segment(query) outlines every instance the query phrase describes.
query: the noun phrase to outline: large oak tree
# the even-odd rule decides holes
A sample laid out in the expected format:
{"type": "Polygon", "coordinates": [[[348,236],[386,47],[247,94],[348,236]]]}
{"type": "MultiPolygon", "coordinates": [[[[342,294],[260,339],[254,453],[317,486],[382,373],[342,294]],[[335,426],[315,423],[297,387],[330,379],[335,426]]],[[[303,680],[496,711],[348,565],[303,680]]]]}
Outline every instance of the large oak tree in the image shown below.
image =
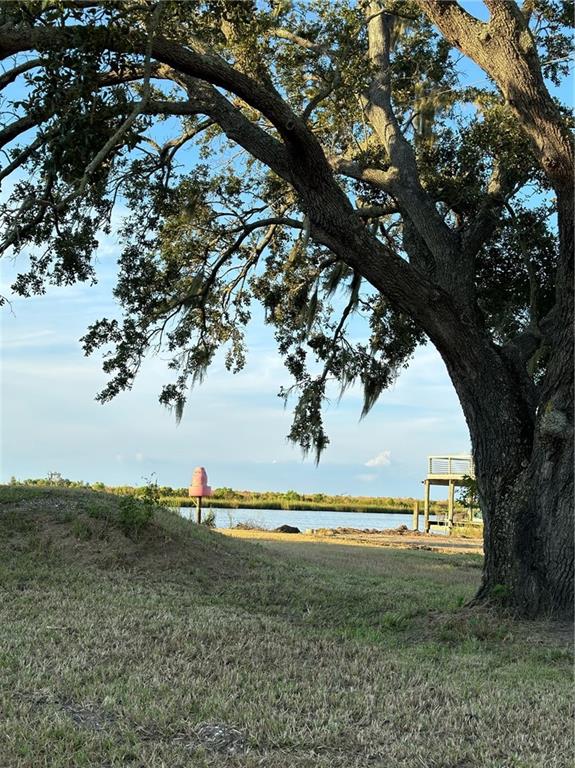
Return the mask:
{"type": "Polygon", "coordinates": [[[26,252],[30,260],[13,287],[21,296],[43,291],[46,284],[93,280],[98,231],[107,230],[115,203],[127,206],[116,294],[124,318],[98,320],[83,340],[88,353],[103,346],[110,382],[99,398],[105,401],[130,385],[146,352],[169,348],[175,377],[160,396],[181,415],[189,385],[202,376],[217,350],[225,346],[230,369],[244,365],[244,332],[254,300],[262,303],[276,336],[298,396],[290,438],[319,453],[326,443],[320,412],[328,381],[363,384],[366,413],[420,343],[429,338],[444,359],[469,425],[484,516],[486,560],[479,600],[495,592],[523,614],[569,613],[573,598],[573,353],[573,151],[566,112],[549,94],[543,76],[559,82],[568,50],[568,5],[558,0],[484,0],[489,19],[480,21],[453,0],[293,1],[262,2],[217,0],[182,2],[58,0],[43,2],[4,2],[0,7],[0,53],[6,64],[0,83],[4,96],[0,145],[6,148],[0,178],[12,183],[2,206],[2,251],[26,252]],[[363,316],[370,327],[364,343],[354,343],[346,334],[351,316],[363,316]],[[483,80],[461,84],[471,59],[485,72],[483,80]]]}

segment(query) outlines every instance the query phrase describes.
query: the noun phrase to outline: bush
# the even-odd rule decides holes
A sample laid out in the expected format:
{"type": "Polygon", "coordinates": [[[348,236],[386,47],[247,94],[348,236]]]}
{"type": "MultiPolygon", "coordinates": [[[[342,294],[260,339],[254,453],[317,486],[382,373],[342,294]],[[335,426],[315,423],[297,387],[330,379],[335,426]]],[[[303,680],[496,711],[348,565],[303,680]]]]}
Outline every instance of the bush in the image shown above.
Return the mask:
{"type": "Polygon", "coordinates": [[[202,525],[206,526],[210,528],[216,528],[216,515],[214,510],[210,509],[203,515],[202,525]]]}
{"type": "Polygon", "coordinates": [[[145,500],[138,499],[133,496],[122,496],[119,501],[119,517],[118,522],[119,526],[124,533],[130,537],[137,538],[143,528],[149,523],[153,516],[154,505],[145,500]]]}

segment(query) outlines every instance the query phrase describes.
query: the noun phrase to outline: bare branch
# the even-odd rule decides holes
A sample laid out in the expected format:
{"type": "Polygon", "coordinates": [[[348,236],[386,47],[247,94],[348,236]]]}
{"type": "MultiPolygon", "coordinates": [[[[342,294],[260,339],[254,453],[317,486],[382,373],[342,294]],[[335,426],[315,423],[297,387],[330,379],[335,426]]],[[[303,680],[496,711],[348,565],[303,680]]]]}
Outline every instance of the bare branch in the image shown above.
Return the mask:
{"type": "Polygon", "coordinates": [[[321,53],[325,51],[325,47],[318,43],[310,40],[294,33],[289,30],[282,28],[273,28],[267,31],[270,37],[274,37],[285,40],[312,51],[321,53]]]}
{"type": "Polygon", "coordinates": [[[278,225],[287,226],[297,229],[304,229],[304,222],[284,216],[275,216],[248,223],[236,228],[229,230],[231,233],[242,232],[246,236],[258,228],[273,226],[277,227],[278,225]]]}
{"type": "Polygon", "coordinates": [[[6,166],[0,169],[0,182],[7,177],[14,171],[25,163],[32,154],[44,144],[47,140],[47,136],[42,136],[37,138],[26,147],[6,166]]]}
{"type": "MultiPolygon", "coordinates": [[[[274,217],[249,223],[241,227],[237,230],[231,230],[232,234],[238,231],[241,232],[231,245],[226,248],[218,258],[209,275],[202,287],[201,295],[203,303],[215,281],[220,270],[225,264],[238,250],[246,238],[253,232],[259,228],[266,227],[273,232],[279,224],[286,224],[299,228],[303,227],[301,223],[295,220],[285,219],[282,217],[274,217]]],[[[259,250],[260,255],[270,240],[266,240],[266,245],[259,250]]]]}
{"type": "Polygon", "coordinates": [[[354,179],[367,182],[376,187],[392,194],[393,183],[397,175],[395,169],[385,171],[381,169],[372,167],[366,167],[356,161],[340,156],[329,156],[328,161],[331,167],[335,172],[354,179]]]}
{"type": "Polygon", "coordinates": [[[363,218],[377,218],[390,215],[399,212],[399,208],[395,205],[391,204],[386,206],[364,206],[360,207],[355,211],[363,218]]]}
{"type": "Polygon", "coordinates": [[[226,304],[228,303],[234,290],[239,286],[244,284],[249,272],[258,262],[260,257],[271,241],[279,225],[272,222],[266,231],[255,245],[252,255],[243,266],[238,275],[230,284],[226,290],[227,297],[226,304]]]}
{"type": "Polygon", "coordinates": [[[515,174],[504,172],[500,164],[496,163],[487,187],[487,192],[481,205],[476,215],[466,228],[463,237],[463,253],[466,260],[473,260],[483,245],[493,233],[499,221],[499,213],[516,187],[517,179],[515,174]]]}
{"type": "Polygon", "coordinates": [[[183,146],[188,142],[210,127],[215,124],[214,120],[208,118],[204,120],[192,129],[184,132],[179,136],[169,140],[161,147],[159,153],[162,158],[169,153],[171,157],[183,146]]]}
{"type": "Polygon", "coordinates": [[[301,116],[302,120],[306,122],[316,107],[330,95],[341,83],[341,76],[339,70],[334,69],[332,81],[329,83],[314,96],[306,106],[301,116]]]}

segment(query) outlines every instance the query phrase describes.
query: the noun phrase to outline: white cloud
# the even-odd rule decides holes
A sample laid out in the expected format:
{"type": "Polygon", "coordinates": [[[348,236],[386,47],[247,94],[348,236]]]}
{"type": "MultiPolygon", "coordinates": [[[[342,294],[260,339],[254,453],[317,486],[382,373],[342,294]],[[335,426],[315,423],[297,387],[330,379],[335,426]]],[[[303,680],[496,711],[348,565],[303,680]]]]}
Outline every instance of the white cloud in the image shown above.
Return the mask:
{"type": "Polygon", "coordinates": [[[391,462],[391,451],[385,450],[374,457],[365,462],[365,466],[370,467],[379,467],[388,466],[391,462]]]}
{"type": "Polygon", "coordinates": [[[144,458],[144,457],[143,453],[139,452],[138,451],[135,455],[135,458],[137,462],[142,462],[144,458]]]}

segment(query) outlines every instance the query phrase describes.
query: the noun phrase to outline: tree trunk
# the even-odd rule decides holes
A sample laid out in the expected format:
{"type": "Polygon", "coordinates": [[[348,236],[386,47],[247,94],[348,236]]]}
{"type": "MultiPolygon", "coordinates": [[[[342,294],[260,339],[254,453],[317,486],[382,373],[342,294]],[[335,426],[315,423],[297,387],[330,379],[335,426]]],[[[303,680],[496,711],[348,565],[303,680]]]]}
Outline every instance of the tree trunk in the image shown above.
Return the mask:
{"type": "MultiPolygon", "coordinates": [[[[483,579],[478,598],[496,598],[526,616],[551,615],[573,615],[573,580],[574,558],[573,533],[573,448],[572,415],[550,403],[563,400],[563,396],[571,388],[568,381],[541,408],[537,420],[530,460],[515,461],[515,466],[506,466],[492,450],[486,456],[475,450],[481,503],[484,515],[485,559],[483,579]]],[[[496,428],[495,413],[493,422],[482,427],[486,433],[496,428]]]]}
{"type": "Polygon", "coordinates": [[[558,206],[560,238],[560,255],[556,289],[556,303],[549,341],[553,346],[540,396],[532,455],[526,480],[527,496],[523,505],[525,518],[518,523],[519,535],[517,541],[517,601],[525,613],[532,615],[548,612],[573,614],[574,562],[574,528],[573,427],[574,423],[573,394],[573,193],[570,189],[558,195],[558,206]]]}
{"type": "MultiPolygon", "coordinates": [[[[485,561],[483,580],[477,599],[495,599],[524,616],[569,615],[573,612],[573,361],[571,331],[573,323],[573,261],[568,255],[573,246],[572,211],[568,200],[562,200],[561,227],[561,266],[558,272],[557,295],[552,327],[546,330],[546,342],[551,349],[545,379],[538,393],[527,375],[525,365],[494,343],[473,309],[442,292],[425,307],[413,301],[403,306],[400,294],[395,297],[398,305],[419,319],[443,358],[458,395],[470,431],[482,511],[484,515],[485,561]]],[[[389,286],[386,272],[375,266],[371,275],[367,254],[373,255],[375,243],[363,241],[363,233],[346,242],[346,256],[385,295],[389,286]]],[[[333,249],[337,252],[338,243],[334,237],[333,249]]]]}
{"type": "MultiPolygon", "coordinates": [[[[461,358],[469,357],[471,346],[484,363],[479,376],[472,380],[463,375],[461,361],[444,356],[469,426],[475,460],[480,501],[484,517],[485,559],[483,578],[477,599],[494,599],[529,617],[550,615],[569,616],[573,614],[574,583],[573,434],[573,262],[563,250],[563,284],[558,286],[553,328],[547,337],[552,349],[535,408],[514,363],[488,341],[470,337],[467,349],[461,349],[461,358]]],[[[573,248],[572,223],[571,235],[562,239],[562,247],[573,248]]]]}

